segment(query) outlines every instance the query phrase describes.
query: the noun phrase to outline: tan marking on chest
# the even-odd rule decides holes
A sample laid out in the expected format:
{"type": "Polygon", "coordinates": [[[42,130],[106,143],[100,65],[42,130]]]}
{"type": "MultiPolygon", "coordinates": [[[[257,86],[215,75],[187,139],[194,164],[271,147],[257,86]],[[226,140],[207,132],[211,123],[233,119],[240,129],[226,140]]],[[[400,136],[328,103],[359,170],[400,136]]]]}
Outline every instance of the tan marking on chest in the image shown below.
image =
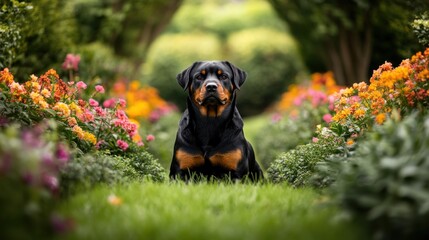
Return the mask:
{"type": "Polygon", "coordinates": [[[210,162],[215,166],[219,166],[232,170],[236,170],[237,166],[239,162],[242,158],[242,153],[240,149],[237,149],[232,151],[224,153],[215,154],[209,158],[210,162]]]}
{"type": "Polygon", "coordinates": [[[191,154],[179,149],[180,150],[176,151],[175,157],[179,164],[179,168],[182,169],[189,169],[191,168],[200,166],[204,164],[204,158],[202,155],[198,154],[191,154]]]}

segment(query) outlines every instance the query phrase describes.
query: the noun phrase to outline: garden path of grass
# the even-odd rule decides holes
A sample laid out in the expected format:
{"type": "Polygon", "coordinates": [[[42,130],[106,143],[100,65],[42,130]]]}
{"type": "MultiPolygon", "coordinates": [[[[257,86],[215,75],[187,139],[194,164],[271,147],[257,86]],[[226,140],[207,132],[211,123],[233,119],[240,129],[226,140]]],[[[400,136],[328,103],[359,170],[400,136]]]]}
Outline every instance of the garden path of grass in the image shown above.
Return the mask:
{"type": "Polygon", "coordinates": [[[60,236],[72,239],[331,239],[364,239],[360,228],[350,223],[337,223],[333,220],[336,210],[320,203],[321,196],[310,189],[294,189],[284,185],[264,184],[253,185],[249,184],[207,183],[190,184],[180,183],[156,183],[134,183],[124,186],[119,185],[114,187],[102,186],[91,191],[78,194],[63,202],[60,207],[60,212],[73,218],[76,225],[74,231],[69,236],[60,236]],[[121,199],[122,203],[118,205],[109,204],[108,197],[113,194],[121,199]]]}

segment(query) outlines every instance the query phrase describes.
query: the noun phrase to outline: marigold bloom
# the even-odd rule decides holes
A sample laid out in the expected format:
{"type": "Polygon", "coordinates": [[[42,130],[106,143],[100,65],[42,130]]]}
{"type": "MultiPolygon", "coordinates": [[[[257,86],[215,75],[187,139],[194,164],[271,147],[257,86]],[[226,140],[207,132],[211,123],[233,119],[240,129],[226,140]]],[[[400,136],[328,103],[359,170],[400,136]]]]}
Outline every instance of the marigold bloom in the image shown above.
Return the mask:
{"type": "Polygon", "coordinates": [[[97,140],[94,134],[84,131],[83,133],[84,135],[82,139],[91,143],[94,145],[97,143],[97,140]]]}
{"type": "Polygon", "coordinates": [[[3,84],[7,85],[11,84],[14,80],[14,78],[12,74],[10,73],[8,68],[4,68],[6,69],[3,69],[3,71],[0,71],[0,83],[5,83],[3,84]]]}
{"type": "Polygon", "coordinates": [[[375,122],[378,124],[383,124],[386,118],[386,115],[383,113],[379,113],[375,118],[375,122]]]}
{"type": "Polygon", "coordinates": [[[112,194],[110,195],[109,195],[107,199],[108,203],[114,206],[118,206],[122,204],[122,199],[113,194],[112,194]]]}

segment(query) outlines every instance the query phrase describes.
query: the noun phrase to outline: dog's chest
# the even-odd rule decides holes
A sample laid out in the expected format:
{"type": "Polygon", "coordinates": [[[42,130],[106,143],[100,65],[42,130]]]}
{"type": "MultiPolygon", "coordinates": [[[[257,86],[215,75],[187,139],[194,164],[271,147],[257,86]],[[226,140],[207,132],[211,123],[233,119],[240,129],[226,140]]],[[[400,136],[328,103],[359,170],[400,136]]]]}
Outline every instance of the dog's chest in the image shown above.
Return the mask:
{"type": "Polygon", "coordinates": [[[236,170],[238,165],[242,158],[242,150],[239,148],[223,152],[216,152],[196,153],[191,153],[183,149],[176,150],[175,156],[179,164],[180,169],[184,170],[185,169],[193,169],[204,166],[211,166],[220,167],[229,170],[236,170]]]}

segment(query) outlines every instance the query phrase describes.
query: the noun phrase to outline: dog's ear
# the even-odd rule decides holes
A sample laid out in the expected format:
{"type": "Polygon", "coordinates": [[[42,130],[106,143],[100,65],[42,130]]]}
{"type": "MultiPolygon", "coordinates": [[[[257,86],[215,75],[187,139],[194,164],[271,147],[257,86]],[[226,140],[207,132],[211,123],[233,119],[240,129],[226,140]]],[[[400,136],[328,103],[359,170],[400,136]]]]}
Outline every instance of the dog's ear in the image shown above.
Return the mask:
{"type": "Polygon", "coordinates": [[[229,62],[228,61],[224,61],[224,63],[230,67],[233,73],[233,84],[236,89],[240,89],[240,88],[246,79],[247,77],[247,73],[240,69],[235,66],[229,62]]]}
{"type": "Polygon", "coordinates": [[[188,88],[190,81],[190,74],[192,70],[199,62],[194,62],[191,66],[184,70],[176,76],[176,78],[181,87],[185,90],[188,88]]]}

